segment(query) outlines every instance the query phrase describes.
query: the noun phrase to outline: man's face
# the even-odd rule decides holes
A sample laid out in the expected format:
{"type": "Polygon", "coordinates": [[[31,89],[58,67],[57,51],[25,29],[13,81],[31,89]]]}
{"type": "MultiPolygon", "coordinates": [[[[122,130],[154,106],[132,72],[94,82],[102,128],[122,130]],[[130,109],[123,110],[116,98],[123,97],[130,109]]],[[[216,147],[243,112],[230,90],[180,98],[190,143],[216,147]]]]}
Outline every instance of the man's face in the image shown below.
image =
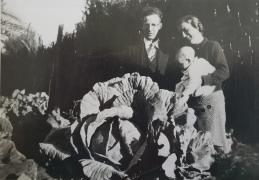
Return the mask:
{"type": "Polygon", "coordinates": [[[159,31],[162,27],[162,25],[161,20],[159,16],[155,14],[151,14],[153,15],[149,15],[145,17],[144,16],[142,30],[144,37],[148,40],[154,40],[156,38],[159,31]]]}

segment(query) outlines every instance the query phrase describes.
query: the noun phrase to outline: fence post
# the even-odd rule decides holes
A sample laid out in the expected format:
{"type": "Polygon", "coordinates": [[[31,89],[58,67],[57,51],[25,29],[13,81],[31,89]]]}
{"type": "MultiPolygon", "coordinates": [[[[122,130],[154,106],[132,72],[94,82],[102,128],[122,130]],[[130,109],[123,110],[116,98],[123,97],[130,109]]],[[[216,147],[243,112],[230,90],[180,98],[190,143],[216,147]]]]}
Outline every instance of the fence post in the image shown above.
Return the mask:
{"type": "Polygon", "coordinates": [[[54,52],[54,56],[53,60],[51,76],[49,86],[49,95],[50,97],[48,109],[50,111],[59,106],[61,96],[60,95],[60,52],[62,43],[63,35],[63,25],[59,25],[58,29],[58,33],[56,43],[54,48],[55,48],[54,52]]]}
{"type": "Polygon", "coordinates": [[[0,97],[2,94],[2,61],[1,63],[2,59],[1,61],[2,57],[2,48],[0,51],[1,51],[0,62],[0,97]]]}

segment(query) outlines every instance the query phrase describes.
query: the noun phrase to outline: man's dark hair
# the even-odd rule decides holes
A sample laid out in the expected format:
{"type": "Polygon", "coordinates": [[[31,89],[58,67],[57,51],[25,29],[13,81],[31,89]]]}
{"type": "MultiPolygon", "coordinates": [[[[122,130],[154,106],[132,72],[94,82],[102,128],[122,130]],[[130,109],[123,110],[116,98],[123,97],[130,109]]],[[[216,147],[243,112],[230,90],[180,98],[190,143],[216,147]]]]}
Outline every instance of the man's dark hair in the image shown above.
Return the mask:
{"type": "Polygon", "coordinates": [[[141,22],[144,18],[144,17],[155,14],[156,15],[158,15],[162,21],[163,15],[162,11],[158,8],[156,7],[147,6],[142,9],[141,18],[141,22]]]}

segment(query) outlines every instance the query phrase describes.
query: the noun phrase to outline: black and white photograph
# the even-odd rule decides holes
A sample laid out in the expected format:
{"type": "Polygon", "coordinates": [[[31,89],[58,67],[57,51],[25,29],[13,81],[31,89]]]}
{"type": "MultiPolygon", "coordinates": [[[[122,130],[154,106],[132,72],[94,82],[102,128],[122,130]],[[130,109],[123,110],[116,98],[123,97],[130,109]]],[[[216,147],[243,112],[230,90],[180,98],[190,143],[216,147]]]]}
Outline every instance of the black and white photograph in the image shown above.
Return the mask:
{"type": "Polygon", "coordinates": [[[0,180],[259,180],[259,0],[1,0],[0,117],[0,180]]]}

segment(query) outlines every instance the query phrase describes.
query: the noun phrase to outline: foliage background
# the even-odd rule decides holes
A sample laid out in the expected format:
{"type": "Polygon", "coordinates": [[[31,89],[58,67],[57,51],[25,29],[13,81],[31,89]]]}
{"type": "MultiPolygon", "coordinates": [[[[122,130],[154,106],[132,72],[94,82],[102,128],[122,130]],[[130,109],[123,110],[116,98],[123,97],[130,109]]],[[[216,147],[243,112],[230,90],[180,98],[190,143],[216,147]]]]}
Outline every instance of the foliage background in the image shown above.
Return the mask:
{"type": "Polygon", "coordinates": [[[122,51],[127,46],[135,42],[139,35],[139,23],[138,16],[143,6],[152,5],[161,8],[164,13],[164,29],[161,34],[162,38],[171,39],[177,43],[178,35],[175,29],[175,24],[178,18],[187,14],[198,15],[205,25],[207,37],[219,41],[224,49],[227,57],[231,72],[231,78],[225,83],[224,88],[226,99],[228,126],[235,129],[236,136],[245,141],[252,142],[259,142],[259,137],[257,130],[259,123],[259,95],[258,91],[259,83],[258,77],[259,71],[258,59],[259,35],[259,9],[258,0],[219,0],[123,0],[110,1],[106,0],[86,0],[82,21],[78,23],[75,32],[70,34],[62,34],[62,27],[56,42],[48,47],[44,47],[34,31],[29,27],[24,27],[19,19],[6,12],[3,5],[1,15],[1,42],[5,45],[1,55],[2,62],[1,91],[3,95],[10,96],[14,89],[25,89],[29,92],[45,91],[51,96],[52,106],[59,106],[65,112],[73,106],[73,100],[81,99],[84,94],[89,91],[95,82],[107,80],[112,77],[120,75],[118,64],[119,60],[111,55],[122,51]]]}

